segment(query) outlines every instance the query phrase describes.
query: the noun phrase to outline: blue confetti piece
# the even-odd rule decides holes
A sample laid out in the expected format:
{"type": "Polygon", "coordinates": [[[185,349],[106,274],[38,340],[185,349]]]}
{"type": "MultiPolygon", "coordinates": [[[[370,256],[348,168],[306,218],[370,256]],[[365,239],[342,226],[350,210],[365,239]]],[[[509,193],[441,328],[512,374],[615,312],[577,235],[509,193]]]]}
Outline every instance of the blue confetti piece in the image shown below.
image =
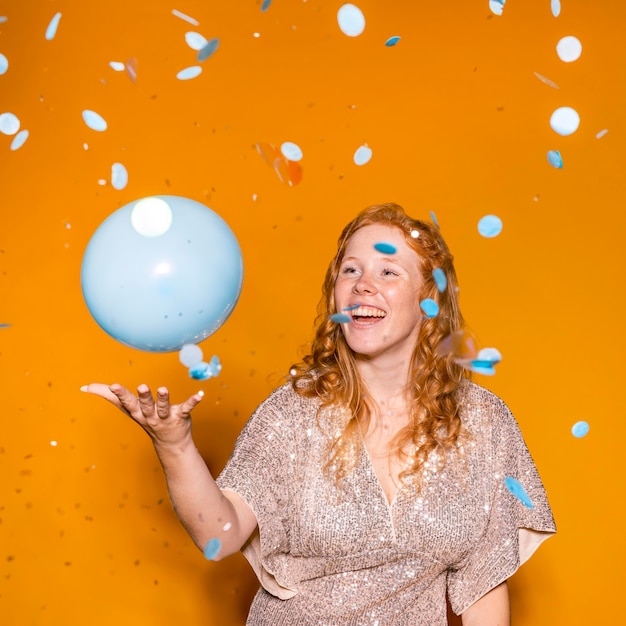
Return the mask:
{"type": "Polygon", "coordinates": [[[506,486],[510,493],[522,502],[526,507],[531,509],[533,508],[533,504],[525,490],[521,484],[514,478],[507,476],[504,481],[506,486]]]}
{"type": "Polygon", "coordinates": [[[470,370],[476,373],[487,375],[495,375],[495,370],[493,367],[493,362],[489,360],[475,359],[470,362],[470,370]]]}
{"type": "Polygon", "coordinates": [[[11,326],[11,324],[4,323],[0,323],[0,328],[7,328],[11,326]]]}
{"type": "Polygon", "coordinates": [[[89,110],[85,110],[82,112],[82,116],[85,123],[89,128],[98,132],[104,132],[107,128],[107,122],[97,113],[93,111],[89,110]]]}
{"type": "Polygon", "coordinates": [[[346,307],[345,307],[341,310],[346,311],[351,311],[356,309],[360,307],[361,305],[360,303],[356,303],[356,304],[346,307]]]}
{"type": "Polygon", "coordinates": [[[430,211],[430,214],[431,220],[435,226],[436,228],[440,230],[440,226],[437,219],[436,214],[432,211],[430,211]]]}
{"type": "Polygon", "coordinates": [[[0,75],[1,75],[5,74],[8,69],[9,65],[9,62],[7,58],[4,54],[0,53],[0,75]]]}
{"type": "Polygon", "coordinates": [[[574,437],[579,438],[585,437],[589,431],[589,424],[585,421],[580,421],[575,423],[572,427],[571,431],[574,437]]]}
{"type": "Polygon", "coordinates": [[[191,66],[179,71],[176,76],[178,80],[188,80],[192,79],[196,77],[202,73],[202,66],[191,66]]]}
{"type": "Polygon", "coordinates": [[[478,230],[481,235],[486,238],[492,238],[497,236],[501,233],[503,225],[501,219],[494,215],[486,215],[480,219],[478,226],[478,230]]]}
{"type": "Polygon", "coordinates": [[[261,7],[261,12],[265,12],[268,9],[271,4],[271,1],[273,0],[264,0],[261,7]]]}
{"type": "Polygon", "coordinates": [[[197,57],[196,56],[198,62],[202,62],[204,61],[213,55],[219,46],[219,38],[213,38],[206,43],[198,52],[197,57]]]}
{"type": "Polygon", "coordinates": [[[379,252],[383,254],[391,255],[396,254],[397,250],[395,246],[388,243],[380,242],[374,244],[374,248],[379,252]]]}
{"type": "Polygon", "coordinates": [[[336,313],[330,316],[330,318],[332,322],[339,324],[348,323],[352,321],[352,319],[349,315],[341,313],[336,313]]]}
{"type": "Polygon", "coordinates": [[[220,540],[217,538],[211,538],[207,543],[204,549],[204,555],[207,560],[212,560],[218,555],[221,550],[222,545],[220,540]]]}
{"type": "Polygon", "coordinates": [[[393,47],[394,46],[400,41],[401,37],[399,36],[392,36],[385,42],[385,46],[389,47],[393,47]]]}
{"type": "Polygon", "coordinates": [[[221,371],[222,366],[217,356],[213,356],[209,363],[203,361],[194,365],[189,368],[189,376],[194,379],[199,380],[207,380],[213,377],[217,377],[221,371]]]}
{"type": "Polygon", "coordinates": [[[373,152],[371,148],[366,145],[362,145],[356,150],[353,156],[353,161],[357,166],[361,166],[367,164],[371,160],[373,152]]]}
{"type": "Polygon", "coordinates": [[[111,183],[114,189],[118,190],[122,190],[127,186],[128,180],[128,174],[126,169],[124,165],[120,163],[114,163],[112,166],[111,183]]]}
{"type": "Polygon", "coordinates": [[[447,279],[444,271],[440,268],[435,268],[432,272],[433,277],[438,290],[440,293],[445,291],[447,286],[447,279]]]}
{"type": "Polygon", "coordinates": [[[53,17],[48,26],[46,30],[45,37],[46,40],[52,40],[56,35],[58,27],[62,14],[58,11],[53,17]]]}
{"type": "Polygon", "coordinates": [[[561,155],[559,151],[549,150],[547,154],[547,158],[549,163],[555,168],[560,169],[563,167],[563,161],[561,155]]]}
{"type": "Polygon", "coordinates": [[[29,130],[22,130],[17,133],[11,143],[10,148],[13,151],[17,150],[23,146],[29,136],[29,130]]]}
{"type": "Polygon", "coordinates": [[[428,297],[420,302],[420,306],[423,311],[428,318],[436,317],[439,311],[439,307],[437,303],[433,300],[428,297]]]}

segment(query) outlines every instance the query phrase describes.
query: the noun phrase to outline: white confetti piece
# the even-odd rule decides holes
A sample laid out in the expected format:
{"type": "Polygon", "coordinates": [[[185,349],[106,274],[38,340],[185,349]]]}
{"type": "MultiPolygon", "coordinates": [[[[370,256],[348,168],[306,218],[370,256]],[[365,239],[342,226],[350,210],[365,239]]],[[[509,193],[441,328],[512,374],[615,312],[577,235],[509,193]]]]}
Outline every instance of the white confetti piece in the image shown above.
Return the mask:
{"type": "Polygon", "coordinates": [[[83,110],[82,115],[83,119],[85,123],[89,128],[98,132],[104,132],[107,128],[107,122],[97,113],[91,110],[83,110]]]}
{"type": "Polygon", "coordinates": [[[186,68],[185,68],[177,73],[176,77],[180,80],[188,80],[192,79],[196,77],[202,73],[202,66],[191,66],[186,68]]]}
{"type": "Polygon", "coordinates": [[[10,149],[13,151],[17,150],[23,146],[29,136],[29,130],[22,130],[16,134],[11,144],[10,149]]]}
{"type": "Polygon", "coordinates": [[[45,39],[49,41],[53,39],[56,35],[59,24],[62,14],[58,11],[53,17],[48,26],[46,30],[45,39]]]}
{"type": "Polygon", "coordinates": [[[172,13],[173,15],[195,26],[199,26],[199,22],[195,19],[173,8],[172,13]]]}
{"type": "Polygon", "coordinates": [[[120,163],[115,163],[112,165],[111,182],[114,189],[118,190],[122,190],[127,186],[128,180],[128,174],[126,169],[124,165],[120,163]]]}
{"type": "Polygon", "coordinates": [[[20,120],[14,114],[9,112],[5,112],[0,115],[0,132],[6,135],[13,135],[19,131],[20,125],[20,120]]]}

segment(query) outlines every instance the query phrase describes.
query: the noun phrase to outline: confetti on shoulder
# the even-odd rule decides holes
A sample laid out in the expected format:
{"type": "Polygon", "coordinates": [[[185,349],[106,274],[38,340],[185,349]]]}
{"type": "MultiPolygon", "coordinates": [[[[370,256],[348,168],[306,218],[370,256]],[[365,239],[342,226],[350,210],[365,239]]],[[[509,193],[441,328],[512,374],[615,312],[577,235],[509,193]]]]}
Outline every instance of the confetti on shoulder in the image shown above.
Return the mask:
{"type": "Polygon", "coordinates": [[[519,481],[514,478],[508,475],[505,479],[505,485],[511,494],[514,496],[528,508],[533,509],[533,504],[531,500],[526,491],[519,481]]]}

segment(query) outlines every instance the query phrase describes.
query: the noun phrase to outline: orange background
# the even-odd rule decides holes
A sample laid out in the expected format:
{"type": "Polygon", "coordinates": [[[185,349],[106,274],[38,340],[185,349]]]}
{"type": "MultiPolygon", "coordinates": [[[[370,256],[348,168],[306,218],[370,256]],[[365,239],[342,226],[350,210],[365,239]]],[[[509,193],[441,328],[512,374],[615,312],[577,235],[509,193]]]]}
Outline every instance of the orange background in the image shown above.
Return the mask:
{"type": "Polygon", "coordinates": [[[263,13],[260,2],[11,0],[0,9],[0,50],[11,64],[0,80],[0,109],[16,114],[31,136],[20,150],[10,151],[11,137],[0,135],[0,323],[0,354],[3,407],[0,439],[0,622],[15,625],[242,624],[257,582],[240,554],[220,563],[207,562],[193,546],[171,511],[159,464],[145,434],[111,407],[78,391],[91,381],[168,384],[178,399],[201,387],[207,396],[195,413],[196,440],[212,471],[219,473],[247,416],[278,382],[310,337],[323,274],[340,228],[362,207],[393,200],[423,219],[433,210],[456,257],[464,314],[484,345],[497,347],[504,356],[495,376],[476,379],[503,397],[516,415],[546,485],[560,530],[510,582],[515,625],[622,624],[624,481],[622,466],[625,415],[618,395],[624,388],[624,145],[626,98],[626,3],[564,0],[560,17],[551,15],[550,2],[507,0],[502,16],[492,14],[487,1],[415,2],[408,0],[360,1],[368,25],[361,37],[346,37],[338,28],[336,14],[342,2],[277,0],[263,13]],[[182,195],[204,203],[228,221],[242,247],[246,275],[240,302],[223,328],[201,344],[207,358],[217,353],[224,367],[218,379],[191,381],[176,354],[146,353],[123,346],[100,329],[85,306],[80,287],[81,258],[93,232],[111,212],[133,200],[152,194],[182,195]],[[301,183],[284,185],[255,150],[256,142],[280,143],[295,141],[304,151],[301,183]],[[176,72],[196,63],[183,35],[192,30],[221,43],[195,80],[177,81],[176,72]],[[559,106],[574,106],[582,119],[577,133],[562,138],[549,127],[550,114],[559,106]],[[567,34],[580,38],[584,50],[578,62],[564,63],[556,56],[556,43],[567,34]],[[477,234],[477,221],[488,213],[503,218],[501,236],[488,240],[477,234]],[[115,161],[126,165],[130,181],[123,191],[104,184],[115,161]],[[90,130],[81,119],[82,109],[94,109],[109,122],[105,133],[90,130]],[[107,64],[137,59],[137,84],[107,64]],[[365,142],[374,150],[371,162],[358,168],[351,159],[356,149],[365,142]],[[63,13],[55,39],[45,41],[45,29],[56,11],[63,13]],[[579,419],[591,424],[587,437],[576,440],[569,429],[579,419]],[[550,149],[562,152],[564,168],[551,168],[545,155],[550,149]],[[171,14],[174,8],[200,21],[197,27],[171,14]],[[394,48],[383,45],[394,34],[402,37],[394,48]]]}

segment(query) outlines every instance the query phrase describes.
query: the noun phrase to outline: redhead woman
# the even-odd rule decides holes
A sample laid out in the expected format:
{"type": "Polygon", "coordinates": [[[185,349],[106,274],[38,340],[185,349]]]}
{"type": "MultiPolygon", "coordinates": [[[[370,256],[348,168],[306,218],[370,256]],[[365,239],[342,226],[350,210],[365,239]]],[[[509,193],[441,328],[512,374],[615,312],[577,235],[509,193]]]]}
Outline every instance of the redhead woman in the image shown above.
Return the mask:
{"type": "Polygon", "coordinates": [[[158,388],[155,398],[145,384],[134,394],[120,385],[89,384],[84,390],[106,398],[142,426],[151,438],[164,471],[175,512],[201,550],[211,541],[220,546],[216,561],[242,549],[261,584],[246,621],[251,625],[445,626],[447,600],[466,626],[510,625],[507,580],[556,529],[540,477],[514,417],[501,399],[475,383],[451,350],[442,349],[453,334],[463,330],[453,259],[437,227],[409,217],[398,204],[369,206],[344,228],[325,278],[316,331],[307,356],[290,370],[290,380],[264,400],[245,425],[226,466],[215,481],[192,440],[190,414],[202,398],[198,393],[180,404],[171,404],[167,388],[158,388]],[[437,302],[438,314],[426,316],[419,305],[427,298],[437,302]],[[507,486],[507,480],[522,486],[524,497],[519,499],[507,486]],[[437,285],[432,272],[437,269],[445,275],[446,288],[437,285]]]}

